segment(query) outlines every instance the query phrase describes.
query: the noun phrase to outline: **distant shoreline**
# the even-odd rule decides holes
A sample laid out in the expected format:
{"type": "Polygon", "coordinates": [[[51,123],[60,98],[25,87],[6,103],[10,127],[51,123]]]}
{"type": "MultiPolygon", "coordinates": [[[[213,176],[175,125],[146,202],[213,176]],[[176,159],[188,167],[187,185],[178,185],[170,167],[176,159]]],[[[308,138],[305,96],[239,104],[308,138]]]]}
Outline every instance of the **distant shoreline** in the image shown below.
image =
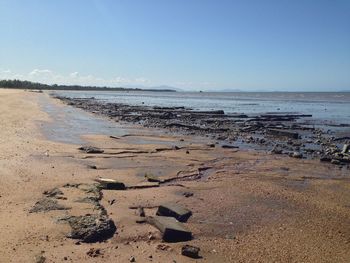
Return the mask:
{"type": "Polygon", "coordinates": [[[54,90],[61,91],[65,90],[72,91],[140,91],[163,92],[177,92],[173,89],[155,89],[151,88],[147,89],[135,88],[115,87],[111,87],[103,86],[105,87],[91,86],[69,85],[59,85],[55,84],[51,85],[27,81],[15,80],[0,80],[0,88],[15,89],[41,90],[54,90]]]}

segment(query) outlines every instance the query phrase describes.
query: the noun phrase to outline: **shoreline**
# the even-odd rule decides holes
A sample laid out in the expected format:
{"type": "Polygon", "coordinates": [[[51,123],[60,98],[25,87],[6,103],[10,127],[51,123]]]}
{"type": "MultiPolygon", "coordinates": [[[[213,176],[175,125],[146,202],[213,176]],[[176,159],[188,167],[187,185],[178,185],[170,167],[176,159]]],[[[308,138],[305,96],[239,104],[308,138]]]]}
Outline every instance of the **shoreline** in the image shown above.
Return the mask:
{"type": "Polygon", "coordinates": [[[268,114],[264,113],[258,114],[225,114],[223,110],[201,111],[183,107],[167,107],[137,106],[118,103],[109,103],[90,98],[73,98],[53,96],[66,104],[94,114],[106,117],[112,121],[119,122],[137,124],[147,128],[154,128],[175,134],[197,135],[207,139],[209,144],[214,143],[223,146],[266,151],[271,153],[287,155],[295,158],[318,159],[323,162],[329,162],[349,169],[350,157],[349,151],[350,137],[346,136],[330,136],[329,127],[346,127],[345,124],[329,125],[324,128],[314,128],[325,124],[320,123],[315,125],[310,119],[312,115],[301,113],[285,113],[281,112],[268,114]]]}
{"type": "MultiPolygon", "coordinates": [[[[150,130],[138,130],[138,134],[114,137],[90,134],[83,137],[89,144],[104,151],[98,154],[82,152],[74,145],[50,141],[45,138],[38,123],[48,121],[48,116],[38,104],[39,98],[47,94],[0,90],[1,123],[7,123],[0,133],[3,143],[0,194],[1,209],[0,216],[2,238],[0,238],[1,251],[5,262],[31,262],[36,258],[44,257],[47,262],[130,262],[132,257],[138,262],[193,262],[194,260],[180,254],[181,247],[186,244],[200,247],[201,258],[195,262],[243,262],[250,261],[269,262],[273,261],[294,262],[346,262],[350,255],[350,212],[348,206],[350,199],[349,189],[350,181],[336,166],[314,160],[298,159],[258,152],[248,152],[235,149],[216,147],[195,141],[191,135],[169,134],[163,135],[155,134],[150,130]],[[88,196],[80,188],[93,185],[98,177],[114,179],[130,187],[146,183],[145,174],[151,174],[163,180],[178,177],[173,182],[150,188],[141,188],[122,190],[102,190],[102,197],[97,201],[106,211],[105,215],[115,223],[117,229],[115,234],[104,242],[88,243],[66,237],[71,230],[69,224],[57,222],[58,217],[96,215],[95,203],[76,202],[88,196]],[[153,217],[159,205],[169,201],[177,203],[191,210],[193,214],[185,225],[193,234],[194,239],[188,242],[172,243],[163,242],[157,229],[150,225],[136,223],[138,217],[130,207],[143,206],[146,214],[153,217]],[[68,210],[53,210],[35,213],[28,213],[38,201],[47,197],[43,192],[56,188],[62,191],[53,199],[68,210]],[[193,194],[186,197],[185,193],[193,194]]],[[[48,103],[61,103],[50,98],[48,103]]]]}

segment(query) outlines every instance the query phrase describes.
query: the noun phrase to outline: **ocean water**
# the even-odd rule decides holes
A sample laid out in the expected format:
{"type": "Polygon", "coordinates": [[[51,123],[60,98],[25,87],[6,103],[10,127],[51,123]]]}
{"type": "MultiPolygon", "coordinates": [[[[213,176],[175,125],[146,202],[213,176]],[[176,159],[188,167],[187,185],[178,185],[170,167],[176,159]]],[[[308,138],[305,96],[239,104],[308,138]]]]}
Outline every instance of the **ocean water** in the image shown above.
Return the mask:
{"type": "Polygon", "coordinates": [[[318,93],[312,92],[229,92],[202,92],[165,92],[129,91],[125,92],[87,91],[54,91],[53,94],[75,98],[93,98],[107,102],[121,103],[132,105],[163,106],[169,107],[176,106],[182,106],[198,110],[223,110],[227,113],[259,114],[264,113],[292,113],[311,114],[314,116],[308,120],[311,122],[334,125],[341,124],[350,125],[350,92],[322,92],[318,93]]]}

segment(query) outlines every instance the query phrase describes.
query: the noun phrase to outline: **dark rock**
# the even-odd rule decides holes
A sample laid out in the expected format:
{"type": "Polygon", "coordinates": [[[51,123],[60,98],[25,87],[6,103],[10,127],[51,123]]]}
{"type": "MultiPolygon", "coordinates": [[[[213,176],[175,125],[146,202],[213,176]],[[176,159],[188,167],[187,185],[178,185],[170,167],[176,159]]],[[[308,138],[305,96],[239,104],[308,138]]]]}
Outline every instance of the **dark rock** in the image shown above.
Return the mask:
{"type": "Polygon", "coordinates": [[[67,210],[71,209],[71,208],[58,204],[58,201],[52,198],[45,197],[36,202],[33,207],[29,210],[30,213],[45,212],[47,212],[53,210],[67,210]]]}
{"type": "Polygon", "coordinates": [[[281,148],[275,147],[271,150],[271,153],[276,154],[282,154],[283,152],[283,150],[281,148]]]}
{"type": "Polygon", "coordinates": [[[100,187],[103,189],[112,190],[125,190],[126,188],[125,184],[112,179],[102,178],[98,178],[94,180],[99,183],[100,183],[100,187]]]}
{"type": "Polygon", "coordinates": [[[135,257],[131,256],[133,257],[130,257],[129,261],[132,262],[136,262],[136,261],[135,257]]]}
{"type": "Polygon", "coordinates": [[[42,255],[38,255],[36,256],[35,257],[35,263],[45,263],[46,261],[46,257],[42,255]]]}
{"type": "Polygon", "coordinates": [[[105,216],[100,217],[96,215],[86,215],[84,216],[71,216],[65,219],[61,219],[68,222],[71,228],[71,232],[72,233],[68,234],[68,238],[79,239],[83,242],[89,243],[107,240],[113,236],[116,231],[116,227],[112,219],[110,219],[105,216]]]}
{"type": "Polygon", "coordinates": [[[136,214],[141,217],[145,217],[146,216],[145,213],[144,208],[140,206],[141,207],[138,207],[137,211],[136,209],[136,214]]]}
{"type": "Polygon", "coordinates": [[[192,214],[193,213],[189,210],[175,203],[167,203],[159,206],[157,211],[156,215],[160,216],[173,217],[177,219],[178,221],[182,222],[186,222],[192,214]]]}
{"type": "Polygon", "coordinates": [[[290,154],[291,157],[296,158],[301,158],[304,156],[299,152],[294,152],[290,154]]]}
{"type": "Polygon", "coordinates": [[[141,183],[134,185],[129,186],[126,188],[131,189],[136,189],[153,188],[161,186],[159,182],[141,182],[141,183]]]}
{"type": "Polygon", "coordinates": [[[91,248],[90,248],[88,252],[86,254],[91,257],[97,257],[102,255],[102,253],[101,249],[91,248]]]}
{"type": "Polygon", "coordinates": [[[268,134],[284,137],[295,139],[297,139],[299,138],[299,134],[296,132],[286,130],[276,129],[268,129],[267,132],[268,134]]]}
{"type": "Polygon", "coordinates": [[[90,146],[82,146],[78,148],[78,149],[87,153],[92,153],[99,154],[104,152],[105,151],[101,149],[96,147],[90,146]]]}
{"type": "Polygon", "coordinates": [[[213,143],[208,143],[207,146],[213,148],[215,147],[215,144],[213,143]]]}
{"type": "Polygon", "coordinates": [[[181,249],[181,254],[188,257],[193,258],[199,258],[199,254],[200,248],[194,246],[188,245],[184,245],[181,249]]]}
{"type": "Polygon", "coordinates": [[[139,217],[134,221],[138,224],[142,224],[147,222],[147,221],[145,217],[139,217]]]}
{"type": "Polygon", "coordinates": [[[340,163],[342,162],[336,159],[332,159],[331,162],[333,164],[338,165],[342,164],[340,163]]]}
{"type": "Polygon", "coordinates": [[[184,225],[175,219],[176,218],[170,217],[156,216],[154,217],[149,217],[147,218],[147,222],[159,229],[162,234],[162,239],[167,242],[178,242],[187,241],[192,239],[192,233],[183,226],[184,225]]]}
{"type": "Polygon", "coordinates": [[[322,156],[320,159],[321,162],[331,162],[332,158],[332,157],[325,155],[326,156],[322,156]]]}
{"type": "Polygon", "coordinates": [[[145,175],[145,179],[146,178],[148,182],[163,182],[163,180],[162,180],[158,177],[152,174],[150,174],[146,173],[145,175]]]}
{"type": "Polygon", "coordinates": [[[185,192],[184,191],[183,196],[187,197],[185,198],[192,197],[194,194],[191,192],[185,192]]]}
{"type": "Polygon", "coordinates": [[[53,188],[53,189],[45,191],[42,193],[48,197],[55,197],[59,195],[63,195],[63,192],[58,188],[53,188]]]}
{"type": "Polygon", "coordinates": [[[90,203],[96,206],[99,205],[100,198],[96,196],[85,196],[87,197],[79,198],[76,200],[75,201],[75,202],[84,203],[90,203]]]}
{"type": "Polygon", "coordinates": [[[350,145],[348,144],[344,144],[343,148],[341,152],[343,154],[347,153],[348,151],[349,153],[350,145]]]}
{"type": "Polygon", "coordinates": [[[240,148],[237,146],[224,144],[224,145],[221,146],[222,148],[227,149],[236,149],[240,148]]]}

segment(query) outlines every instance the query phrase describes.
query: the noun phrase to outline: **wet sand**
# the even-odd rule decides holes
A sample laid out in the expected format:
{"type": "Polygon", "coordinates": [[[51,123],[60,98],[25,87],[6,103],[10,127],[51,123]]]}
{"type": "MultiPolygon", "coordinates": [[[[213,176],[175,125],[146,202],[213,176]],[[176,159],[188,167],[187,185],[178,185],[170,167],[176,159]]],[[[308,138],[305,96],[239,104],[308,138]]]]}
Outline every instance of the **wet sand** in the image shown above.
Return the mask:
{"type": "MultiPolygon", "coordinates": [[[[43,102],[62,109],[64,119],[71,117],[64,111],[68,107],[44,94],[21,91],[0,90],[1,151],[0,156],[0,205],[0,242],[1,262],[35,262],[41,256],[49,262],[129,262],[132,256],[139,262],[348,262],[350,255],[350,178],[348,173],[336,166],[316,160],[294,159],[286,156],[208,146],[206,141],[197,137],[181,135],[166,135],[153,130],[132,126],[110,139],[107,129],[99,134],[86,133],[77,144],[56,141],[47,134],[47,123],[58,121],[43,110],[43,102]],[[63,187],[66,183],[93,184],[96,177],[116,179],[131,187],[143,182],[145,173],[157,175],[162,179],[179,176],[192,175],[155,188],[118,190],[104,190],[101,203],[118,228],[116,234],[107,241],[87,244],[65,237],[71,231],[68,224],[58,223],[56,219],[69,215],[80,215],[97,213],[91,204],[76,202],[83,195],[78,189],[63,187]],[[194,238],[190,242],[170,243],[161,242],[159,230],[148,224],[137,224],[135,210],[129,206],[144,206],[147,215],[155,215],[156,206],[168,201],[176,202],[191,210],[193,214],[185,225],[192,231],[194,238]],[[71,209],[34,213],[29,212],[35,203],[43,197],[43,192],[56,187],[62,190],[64,199],[58,199],[59,204],[71,209]],[[185,243],[200,247],[201,258],[196,260],[180,255],[181,248],[185,243]],[[77,150],[81,143],[105,149],[103,154],[88,154],[77,150]],[[193,196],[185,197],[183,192],[192,192],[193,196]],[[91,248],[99,253],[87,253],[91,248]]],[[[111,124],[110,130],[116,129],[116,124],[111,124]]]]}

